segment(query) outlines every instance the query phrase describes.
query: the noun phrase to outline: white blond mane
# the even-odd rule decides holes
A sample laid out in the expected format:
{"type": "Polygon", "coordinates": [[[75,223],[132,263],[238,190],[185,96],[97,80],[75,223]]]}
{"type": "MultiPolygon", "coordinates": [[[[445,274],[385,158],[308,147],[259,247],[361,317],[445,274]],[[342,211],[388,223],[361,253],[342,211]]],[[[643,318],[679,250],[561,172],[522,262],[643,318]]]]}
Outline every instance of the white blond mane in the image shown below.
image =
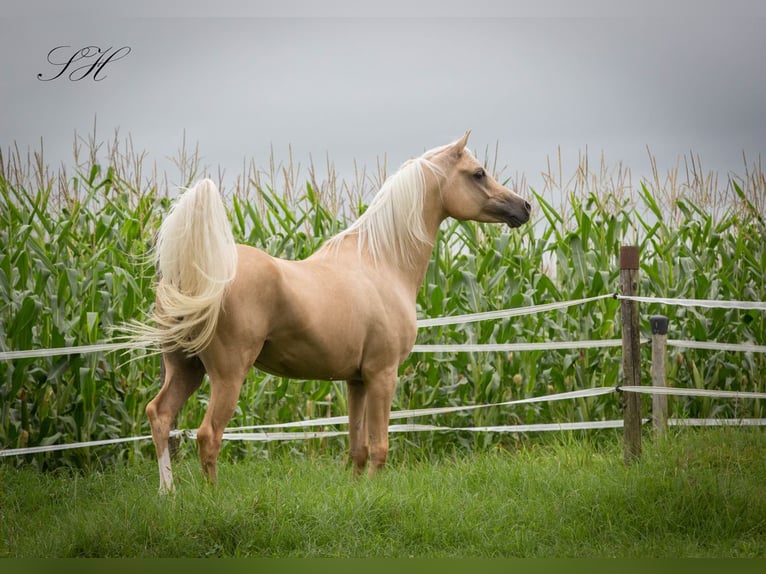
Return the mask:
{"type": "Polygon", "coordinates": [[[438,177],[442,176],[442,170],[428,159],[443,148],[435,148],[419,157],[406,161],[393,176],[387,178],[363,215],[344,231],[329,240],[325,246],[331,248],[339,245],[343,238],[352,235],[357,235],[359,253],[367,252],[375,263],[381,260],[398,261],[410,265],[414,262],[417,248],[424,244],[431,244],[431,239],[428,235],[423,218],[423,204],[426,191],[426,168],[438,177]]]}

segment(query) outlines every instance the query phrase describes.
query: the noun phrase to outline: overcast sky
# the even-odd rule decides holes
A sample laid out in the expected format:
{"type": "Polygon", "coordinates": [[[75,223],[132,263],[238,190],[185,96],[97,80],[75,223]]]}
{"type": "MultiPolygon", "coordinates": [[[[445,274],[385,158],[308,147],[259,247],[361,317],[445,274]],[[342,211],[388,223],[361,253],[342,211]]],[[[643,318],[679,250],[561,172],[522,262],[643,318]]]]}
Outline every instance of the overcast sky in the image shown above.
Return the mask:
{"type": "Polygon", "coordinates": [[[385,154],[391,168],[424,150],[451,141],[471,127],[471,148],[482,151],[499,143],[500,164],[507,165],[506,175],[524,174],[533,186],[539,185],[539,174],[560,145],[565,159],[574,166],[579,150],[630,166],[639,174],[648,170],[647,145],[655,155],[662,170],[693,149],[707,169],[741,173],[743,152],[753,161],[766,150],[766,2],[605,2],[389,1],[375,5],[348,1],[174,2],[97,2],[45,0],[3,2],[0,32],[0,146],[36,147],[43,137],[49,162],[70,161],[73,132],[89,133],[97,116],[99,138],[110,139],[116,128],[161,164],[179,148],[183,135],[198,146],[207,166],[222,166],[232,178],[246,157],[265,164],[272,146],[279,160],[286,158],[288,144],[304,166],[310,155],[322,165],[327,154],[345,176],[355,160],[370,167],[385,154]],[[68,58],[89,45],[112,50],[113,60],[82,78],[85,57],[61,73],[68,58]]]}

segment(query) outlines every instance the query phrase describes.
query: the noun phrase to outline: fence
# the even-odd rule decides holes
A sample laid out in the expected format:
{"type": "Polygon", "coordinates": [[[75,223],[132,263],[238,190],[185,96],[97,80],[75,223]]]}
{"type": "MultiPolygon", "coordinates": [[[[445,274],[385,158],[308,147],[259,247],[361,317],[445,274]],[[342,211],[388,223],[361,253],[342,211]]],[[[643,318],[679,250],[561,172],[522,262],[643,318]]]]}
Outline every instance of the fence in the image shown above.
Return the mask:
{"type": "MultiPolygon", "coordinates": [[[[430,432],[449,431],[519,433],[617,428],[623,428],[625,439],[625,460],[628,464],[641,456],[641,426],[651,420],[657,433],[662,433],[668,425],[688,425],[707,426],[720,425],[765,426],[766,419],[667,419],[667,395],[737,399],[766,399],[766,392],[749,392],[666,387],[665,382],[665,358],[668,346],[737,352],[766,353],[766,346],[667,339],[669,322],[665,316],[653,316],[650,320],[652,331],[652,386],[641,385],[640,345],[649,341],[640,339],[638,303],[655,303],[693,307],[737,309],[766,311],[766,302],[675,299],[638,296],[639,253],[637,247],[629,246],[620,249],[620,294],[604,294],[589,298],[473,314],[420,320],[418,328],[460,324],[547,312],[613,297],[621,301],[622,339],[561,342],[464,344],[460,345],[414,345],[413,353],[497,352],[598,348],[621,346],[623,350],[623,379],[620,385],[597,387],[497,403],[395,411],[391,413],[391,421],[462,411],[592,397],[618,392],[623,396],[624,420],[592,421],[472,427],[448,427],[412,423],[389,425],[389,432],[430,432]],[[640,394],[650,394],[652,398],[652,418],[642,416],[640,394]]],[[[337,416],[282,423],[227,428],[224,434],[224,440],[274,441],[322,438],[347,435],[348,431],[332,430],[306,430],[311,428],[348,424],[348,416],[337,416]]],[[[84,346],[0,352],[0,361],[82,353],[111,352],[141,347],[142,345],[122,343],[104,343],[84,346]]],[[[149,440],[151,435],[1,450],[1,457],[149,440]]],[[[175,430],[172,435],[196,439],[195,431],[175,430]]]]}

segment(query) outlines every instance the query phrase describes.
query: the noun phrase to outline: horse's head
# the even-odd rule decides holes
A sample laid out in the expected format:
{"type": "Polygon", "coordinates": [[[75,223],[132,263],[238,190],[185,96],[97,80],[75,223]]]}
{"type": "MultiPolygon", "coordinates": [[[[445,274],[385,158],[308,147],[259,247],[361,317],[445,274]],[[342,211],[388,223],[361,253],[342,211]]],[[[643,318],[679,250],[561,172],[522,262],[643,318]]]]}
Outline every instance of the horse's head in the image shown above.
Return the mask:
{"type": "Polygon", "coordinates": [[[500,184],[487,172],[466,147],[470,130],[463,137],[454,143],[434,151],[428,159],[440,167],[445,177],[441,185],[441,194],[443,207],[445,214],[459,220],[472,220],[482,222],[505,223],[512,227],[518,227],[530,219],[531,205],[516,193],[500,184]]]}

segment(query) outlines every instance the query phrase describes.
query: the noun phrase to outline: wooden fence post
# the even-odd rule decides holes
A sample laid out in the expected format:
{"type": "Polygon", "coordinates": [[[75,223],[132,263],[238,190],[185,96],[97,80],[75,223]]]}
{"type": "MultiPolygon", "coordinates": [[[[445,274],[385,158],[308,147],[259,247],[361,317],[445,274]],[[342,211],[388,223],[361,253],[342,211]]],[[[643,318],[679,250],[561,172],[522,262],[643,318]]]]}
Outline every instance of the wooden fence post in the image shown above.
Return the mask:
{"type": "MultiPolygon", "coordinates": [[[[652,383],[654,387],[666,387],[666,359],[668,318],[660,315],[650,317],[652,336],[652,362],[651,371],[652,383]]],[[[667,429],[668,409],[666,395],[655,394],[652,398],[652,413],[653,427],[657,435],[663,435],[667,429]]]]}
{"type": "MultiPolygon", "coordinates": [[[[640,327],[637,301],[621,300],[623,386],[635,386],[640,385],[640,327]]],[[[641,398],[638,393],[624,392],[622,396],[624,409],[624,458],[625,464],[630,464],[640,458],[641,450],[641,398]]],[[[621,294],[625,296],[638,296],[639,278],[639,246],[622,246],[620,250],[620,272],[621,294]]]]}

